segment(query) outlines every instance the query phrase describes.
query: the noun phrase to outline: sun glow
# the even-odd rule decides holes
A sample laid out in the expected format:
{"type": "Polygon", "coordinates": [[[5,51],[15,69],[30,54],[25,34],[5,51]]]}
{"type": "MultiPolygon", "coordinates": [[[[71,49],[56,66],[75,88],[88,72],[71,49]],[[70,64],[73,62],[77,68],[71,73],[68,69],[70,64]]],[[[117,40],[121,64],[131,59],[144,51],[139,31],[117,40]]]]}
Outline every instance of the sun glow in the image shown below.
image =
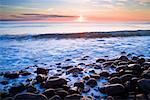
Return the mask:
{"type": "Polygon", "coordinates": [[[74,21],[77,22],[84,22],[85,20],[86,19],[82,16],[80,16],[74,21]]]}

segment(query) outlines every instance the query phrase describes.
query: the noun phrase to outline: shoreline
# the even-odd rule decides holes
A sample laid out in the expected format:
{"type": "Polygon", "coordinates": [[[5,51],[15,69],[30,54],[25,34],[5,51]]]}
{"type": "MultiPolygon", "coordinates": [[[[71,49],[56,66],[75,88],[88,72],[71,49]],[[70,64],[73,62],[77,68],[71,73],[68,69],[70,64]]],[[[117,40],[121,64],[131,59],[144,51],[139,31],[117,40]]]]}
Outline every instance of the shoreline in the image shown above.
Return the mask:
{"type": "MultiPolygon", "coordinates": [[[[36,65],[27,67],[23,70],[11,71],[5,72],[0,74],[1,77],[4,77],[0,81],[0,85],[6,87],[0,90],[0,99],[5,100],[6,98],[10,100],[19,100],[35,98],[38,100],[55,100],[57,97],[60,100],[89,100],[108,99],[112,100],[119,99],[141,99],[148,100],[150,91],[149,92],[150,85],[149,87],[150,79],[149,81],[150,63],[150,58],[146,58],[142,57],[134,56],[125,52],[121,52],[121,56],[110,59],[108,58],[102,58],[100,57],[94,60],[95,63],[86,64],[84,63],[79,63],[76,65],[66,65],[64,66],[60,64],[64,62],[61,62],[56,64],[52,70],[52,66],[45,67],[44,63],[42,67],[36,65]],[[55,70],[58,72],[53,75],[50,72],[55,70]],[[23,80],[19,82],[20,78],[23,78],[23,80]],[[14,79],[14,84],[13,82],[14,79]]],[[[80,59],[84,61],[89,60],[89,56],[86,56],[80,59]]],[[[65,60],[68,61],[70,60],[65,60]]]]}
{"type": "Polygon", "coordinates": [[[124,37],[139,36],[150,36],[150,30],[134,30],[132,31],[118,31],[102,32],[89,32],[73,33],[49,33],[43,34],[27,35],[0,35],[0,39],[2,40],[9,39],[46,39],[50,38],[57,39],[67,39],[71,38],[69,39],[84,38],[103,38],[107,37],[105,38],[112,37],[124,37]]]}

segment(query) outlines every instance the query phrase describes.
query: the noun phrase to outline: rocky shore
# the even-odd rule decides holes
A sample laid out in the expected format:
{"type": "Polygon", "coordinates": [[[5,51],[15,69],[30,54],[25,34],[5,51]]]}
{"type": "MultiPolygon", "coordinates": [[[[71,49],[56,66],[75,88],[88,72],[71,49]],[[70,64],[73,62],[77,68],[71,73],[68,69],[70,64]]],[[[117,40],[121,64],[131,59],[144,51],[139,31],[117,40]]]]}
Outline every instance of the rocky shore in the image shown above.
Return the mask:
{"type": "MultiPolygon", "coordinates": [[[[87,64],[85,63],[79,63],[76,65],[62,65],[62,62],[56,64],[53,70],[50,66],[45,68],[43,63],[43,67],[36,65],[27,67],[23,70],[4,72],[0,73],[3,78],[0,83],[3,87],[0,91],[0,100],[100,100],[98,99],[105,100],[149,100],[150,98],[150,58],[135,56],[130,55],[132,54],[127,54],[124,52],[121,53],[123,54],[118,57],[110,59],[106,58],[101,58],[96,59],[94,63],[87,64]],[[23,77],[25,77],[23,82],[18,82],[18,80],[23,77]],[[52,71],[57,71],[54,75],[52,71]],[[13,84],[9,83],[13,80],[13,84]]],[[[81,58],[81,60],[86,61],[90,56],[86,56],[81,58]]],[[[66,61],[70,61],[72,59],[66,59],[66,61]]]]}

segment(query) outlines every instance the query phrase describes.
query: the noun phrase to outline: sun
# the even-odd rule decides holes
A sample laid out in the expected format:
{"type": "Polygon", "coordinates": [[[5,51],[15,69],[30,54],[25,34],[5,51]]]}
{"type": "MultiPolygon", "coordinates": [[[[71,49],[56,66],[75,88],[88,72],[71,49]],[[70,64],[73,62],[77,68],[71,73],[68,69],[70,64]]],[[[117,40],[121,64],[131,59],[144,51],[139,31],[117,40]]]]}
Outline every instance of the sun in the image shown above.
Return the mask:
{"type": "Polygon", "coordinates": [[[77,22],[84,22],[85,20],[86,19],[82,16],[80,16],[74,21],[77,22]]]}

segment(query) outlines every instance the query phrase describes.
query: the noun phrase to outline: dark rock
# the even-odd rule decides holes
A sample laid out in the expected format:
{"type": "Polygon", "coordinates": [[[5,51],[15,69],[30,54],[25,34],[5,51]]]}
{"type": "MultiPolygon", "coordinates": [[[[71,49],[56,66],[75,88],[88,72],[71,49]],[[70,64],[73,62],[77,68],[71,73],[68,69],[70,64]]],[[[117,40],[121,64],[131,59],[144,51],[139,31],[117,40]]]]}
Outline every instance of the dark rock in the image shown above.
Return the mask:
{"type": "Polygon", "coordinates": [[[120,78],[123,84],[124,83],[127,81],[130,81],[132,79],[133,75],[131,74],[126,74],[121,76],[120,77],[120,78]]]}
{"type": "Polygon", "coordinates": [[[134,57],[133,55],[132,60],[137,61],[139,58],[135,56],[134,57]]]}
{"type": "Polygon", "coordinates": [[[71,66],[63,66],[62,69],[66,69],[66,70],[74,67],[70,65],[71,66]]]}
{"type": "Polygon", "coordinates": [[[86,84],[90,86],[90,87],[94,87],[98,84],[97,83],[96,79],[92,78],[90,78],[87,82],[86,84]]]}
{"type": "Polygon", "coordinates": [[[17,83],[19,84],[13,84],[13,86],[11,86],[10,90],[9,88],[9,93],[12,94],[16,94],[21,92],[25,90],[25,85],[21,83],[17,83]]]}
{"type": "Polygon", "coordinates": [[[121,83],[121,81],[119,77],[111,77],[113,78],[109,79],[109,82],[112,84],[121,83]]]}
{"type": "Polygon", "coordinates": [[[63,78],[52,78],[54,79],[49,79],[46,83],[46,85],[45,83],[46,88],[53,88],[62,87],[62,86],[67,84],[67,80],[63,78]]]}
{"type": "Polygon", "coordinates": [[[125,87],[121,84],[109,84],[111,85],[107,85],[103,87],[99,88],[100,92],[108,94],[110,96],[118,96],[123,95],[125,91],[125,87]]]}
{"type": "Polygon", "coordinates": [[[150,70],[147,70],[143,71],[142,76],[141,74],[142,78],[150,79],[150,70]]]}
{"type": "Polygon", "coordinates": [[[22,70],[18,73],[20,73],[20,75],[25,76],[32,74],[31,73],[27,71],[22,70]]]}
{"type": "MultiPolygon", "coordinates": [[[[6,97],[6,98],[2,100],[14,100],[14,98],[12,97],[6,97]]],[[[1,100],[1,99],[0,98],[0,100],[1,100]]]]}
{"type": "Polygon", "coordinates": [[[141,58],[136,61],[140,64],[143,64],[145,61],[145,59],[143,58],[141,58]]]}
{"type": "Polygon", "coordinates": [[[103,71],[99,74],[100,76],[101,77],[109,77],[109,73],[107,71],[103,71]]]}
{"type": "Polygon", "coordinates": [[[69,94],[79,94],[79,92],[77,87],[71,87],[68,91],[69,94]]]}
{"type": "Polygon", "coordinates": [[[83,79],[85,80],[87,80],[91,77],[87,76],[84,76],[83,79]]]}
{"type": "Polygon", "coordinates": [[[132,69],[133,74],[136,75],[140,75],[142,70],[140,65],[138,64],[129,64],[128,67],[131,71],[132,69]]]}
{"type": "Polygon", "coordinates": [[[0,100],[4,98],[9,97],[11,95],[6,91],[0,90],[0,100]]]}
{"type": "Polygon", "coordinates": [[[98,74],[93,74],[89,76],[92,78],[99,79],[100,77],[100,75],[98,74]]]}
{"type": "Polygon", "coordinates": [[[98,63],[102,63],[106,61],[105,59],[101,58],[100,58],[96,60],[97,63],[100,62],[98,63]]]}
{"type": "Polygon", "coordinates": [[[38,74],[42,74],[47,75],[49,71],[47,70],[49,69],[41,68],[37,68],[36,74],[37,73],[38,74]]]}
{"type": "Polygon", "coordinates": [[[78,81],[74,83],[74,86],[77,86],[79,88],[84,89],[84,82],[82,81],[78,81]]]}
{"type": "Polygon", "coordinates": [[[150,93],[150,79],[140,79],[142,80],[138,80],[138,87],[146,94],[150,93]]]}
{"type": "Polygon", "coordinates": [[[41,94],[37,94],[29,93],[23,93],[21,94],[17,94],[14,99],[15,100],[48,100],[47,97],[41,94]]]}
{"type": "Polygon", "coordinates": [[[129,61],[128,57],[126,56],[122,56],[118,58],[120,59],[119,60],[125,61],[129,61]]]}
{"type": "Polygon", "coordinates": [[[82,96],[81,96],[78,94],[71,94],[73,95],[68,95],[63,99],[66,100],[81,100],[82,96]]]}
{"type": "Polygon", "coordinates": [[[121,65],[117,67],[116,70],[118,72],[121,70],[126,70],[127,69],[127,65],[121,65]]]}
{"type": "Polygon", "coordinates": [[[12,79],[20,77],[19,76],[19,72],[6,72],[4,75],[4,77],[12,79]]]}
{"type": "Polygon", "coordinates": [[[54,95],[56,96],[51,97],[49,100],[64,100],[58,95],[54,95]]]}
{"type": "Polygon", "coordinates": [[[55,95],[55,90],[51,88],[47,89],[41,94],[43,94],[48,98],[50,98],[55,95]]]}
{"type": "Polygon", "coordinates": [[[37,93],[38,92],[36,88],[32,85],[29,85],[27,88],[27,92],[33,93],[37,93]]]}
{"type": "Polygon", "coordinates": [[[82,68],[74,67],[75,68],[70,68],[67,70],[67,74],[74,73],[78,73],[84,70],[82,68]]]}
{"type": "Polygon", "coordinates": [[[56,91],[56,95],[58,95],[62,98],[63,98],[69,94],[67,91],[63,90],[58,90],[60,91],[56,91]]]}
{"type": "Polygon", "coordinates": [[[6,80],[0,80],[0,84],[5,85],[9,84],[8,83],[8,81],[6,80]]]}
{"type": "Polygon", "coordinates": [[[46,80],[46,77],[44,75],[40,74],[39,73],[36,77],[37,82],[41,83],[42,82],[46,80]]]}

